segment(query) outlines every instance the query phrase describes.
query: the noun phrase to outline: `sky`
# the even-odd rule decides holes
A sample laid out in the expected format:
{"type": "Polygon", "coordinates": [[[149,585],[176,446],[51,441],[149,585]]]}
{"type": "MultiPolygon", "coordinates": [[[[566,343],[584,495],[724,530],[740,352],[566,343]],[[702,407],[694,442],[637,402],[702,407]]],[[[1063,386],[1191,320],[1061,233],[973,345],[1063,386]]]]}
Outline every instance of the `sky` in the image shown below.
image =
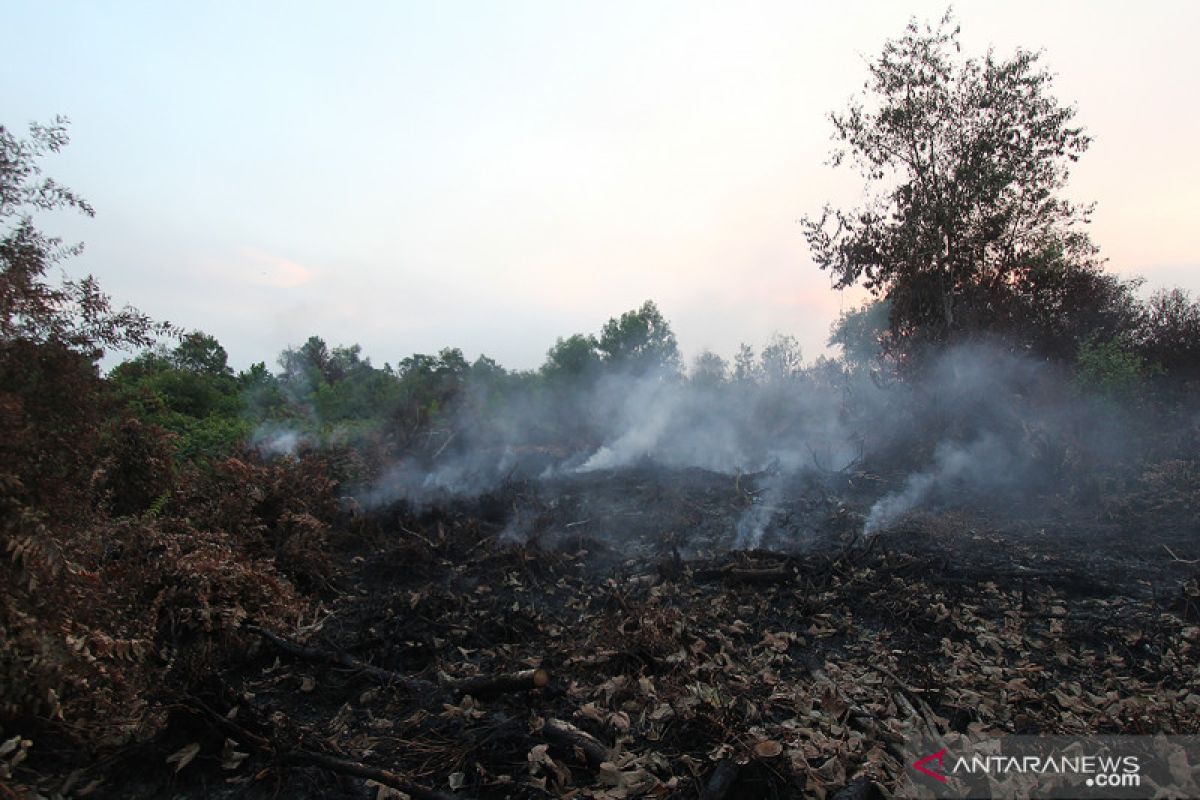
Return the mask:
{"type": "MultiPolygon", "coordinates": [[[[61,114],[71,118],[71,145],[43,167],[97,207],[95,219],[55,213],[41,227],[87,247],[66,269],[95,275],[107,293],[160,319],[216,335],[240,369],[318,334],[331,345],[359,343],[376,365],[456,345],[471,359],[483,352],[511,368],[536,368],[557,336],[598,331],[607,319],[653,298],[670,321],[688,358],[707,347],[729,358],[742,341],[760,345],[774,332],[796,335],[809,358],[824,351],[830,323],[864,297],[862,290],[834,291],[808,254],[798,219],[828,203],[849,207],[863,196],[857,173],[829,168],[830,112],[842,109],[866,80],[866,63],[913,17],[934,22],[946,9],[945,2],[623,2],[135,3],[7,0],[0,29],[0,123],[14,129],[61,114]]],[[[1200,4],[1192,2],[1010,2],[955,3],[965,53],[1042,49],[1059,99],[1073,104],[1095,143],[1073,171],[1070,197],[1097,203],[1091,232],[1113,271],[1145,276],[1147,289],[1178,285],[1200,294],[1200,106],[1198,102],[1200,4]]]]}

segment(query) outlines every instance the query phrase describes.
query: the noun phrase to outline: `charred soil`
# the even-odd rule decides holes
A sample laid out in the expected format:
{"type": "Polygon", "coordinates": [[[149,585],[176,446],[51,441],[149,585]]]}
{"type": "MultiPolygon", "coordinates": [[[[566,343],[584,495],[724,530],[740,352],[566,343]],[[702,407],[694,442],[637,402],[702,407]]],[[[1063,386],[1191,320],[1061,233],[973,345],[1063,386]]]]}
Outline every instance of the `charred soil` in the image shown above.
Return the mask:
{"type": "Polygon", "coordinates": [[[894,788],[903,771],[899,747],[913,726],[976,733],[1200,733],[1200,570],[1197,531],[1147,492],[1081,510],[1078,504],[1038,502],[1043,515],[952,507],[911,517],[870,539],[860,536],[867,497],[879,494],[878,478],[864,474],[827,476],[776,486],[769,475],[733,476],[646,468],[510,483],[487,496],[416,509],[402,505],[349,514],[326,554],[332,576],[299,623],[282,627],[244,621],[245,656],[176,700],[162,734],[66,775],[42,763],[44,792],[90,785],[92,796],[155,797],[504,797],[859,797],[894,788]],[[737,549],[740,521],[767,504],[754,549],[737,549]]]}

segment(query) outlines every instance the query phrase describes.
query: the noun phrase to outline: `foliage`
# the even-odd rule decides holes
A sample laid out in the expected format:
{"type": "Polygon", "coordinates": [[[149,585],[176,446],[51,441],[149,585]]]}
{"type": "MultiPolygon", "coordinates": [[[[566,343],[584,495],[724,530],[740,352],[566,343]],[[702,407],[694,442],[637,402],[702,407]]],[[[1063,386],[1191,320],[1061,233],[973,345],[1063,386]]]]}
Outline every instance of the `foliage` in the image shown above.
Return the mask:
{"type": "Polygon", "coordinates": [[[733,381],[740,383],[752,382],[759,378],[759,368],[753,347],[746,343],[741,343],[735,357],[734,362],[733,381]]]}
{"type": "Polygon", "coordinates": [[[1151,363],[1160,367],[1167,376],[1190,381],[1200,380],[1200,301],[1192,300],[1186,291],[1178,289],[1156,292],[1148,302],[1137,336],[1139,354],[1151,363]]]}
{"type": "MultiPolygon", "coordinates": [[[[376,368],[357,345],[331,347],[319,335],[281,353],[277,375],[262,362],[236,374],[216,337],[194,330],[171,346],[149,347],[161,327],[133,310],[114,312],[92,281],[48,285],[46,267],[67,252],[20,215],[0,245],[0,659],[0,742],[18,731],[103,753],[162,731],[177,699],[248,656],[245,623],[294,628],[343,587],[334,552],[363,519],[346,513],[340,487],[367,484],[398,464],[418,471],[457,451],[510,453],[517,441],[539,454],[600,445],[594,389],[605,389],[624,411],[632,385],[671,397],[690,385],[657,380],[680,376],[682,361],[672,328],[652,301],[607,321],[600,332],[558,339],[538,372],[510,372],[485,355],[470,363],[459,348],[447,348],[376,368]],[[101,377],[97,355],[115,345],[144,350],[101,377]]],[[[970,126],[993,150],[941,129],[913,159],[919,170],[893,196],[908,233],[883,219],[847,218],[863,236],[889,231],[888,258],[826,264],[872,281],[882,299],[841,315],[830,336],[844,356],[804,365],[796,338],[777,334],[760,350],[742,344],[732,365],[708,350],[693,361],[689,383],[702,402],[740,402],[741,420],[781,442],[812,421],[857,432],[877,429],[880,414],[900,411],[926,421],[886,444],[918,454],[938,436],[968,438],[973,406],[954,397],[928,398],[917,389],[888,406],[862,402],[857,387],[871,388],[862,369],[882,351],[903,351],[912,337],[991,331],[1010,333],[1026,348],[1074,360],[1079,385],[1113,399],[1140,401],[1156,370],[1186,379],[1196,377],[1200,308],[1183,292],[1161,293],[1142,308],[1126,284],[1096,270],[1084,239],[1071,244],[1062,227],[1022,233],[1009,250],[987,235],[988,225],[1049,209],[1068,228],[1073,211],[1050,196],[1027,197],[1027,181],[1057,188],[1057,160],[1072,153],[1071,136],[1059,142],[1062,152],[1029,156],[1032,139],[1068,119],[1041,94],[1046,78],[1025,61],[971,63],[932,77],[910,71],[955,41],[953,35],[911,31],[877,66],[878,90],[901,91],[887,81],[918,78],[924,120],[948,126],[949,110],[967,108],[972,81],[1014,105],[1021,141],[1004,146],[984,105],[970,126]],[[940,158],[948,153],[966,160],[954,168],[983,187],[948,187],[940,158]],[[974,274],[961,251],[929,247],[930,229],[983,259],[974,274]],[[952,214],[961,202],[983,203],[968,215],[952,214]],[[1024,153],[1035,166],[1004,167],[1024,153]],[[950,275],[949,307],[937,290],[950,275]],[[922,271],[904,271],[927,255],[922,271]],[[935,214],[927,204],[950,203],[935,214]]],[[[91,207],[40,174],[36,159],[66,143],[61,127],[35,128],[28,143],[0,131],[0,209],[5,223],[29,210],[91,207]]],[[[454,513],[440,517],[406,544],[446,567],[460,557],[493,558],[494,532],[454,513]],[[444,529],[471,528],[470,550],[455,553],[444,529]]],[[[873,133],[910,125],[901,106],[841,120],[850,146],[883,146],[873,133]]],[[[1144,472],[1147,488],[1188,480],[1186,497],[1160,492],[1162,506],[1183,512],[1194,507],[1195,465],[1173,453],[1170,470],[1144,472]]],[[[1035,436],[1036,404],[1046,400],[1029,377],[1024,406],[1004,409],[1013,435],[1035,436]]],[[[816,436],[806,445],[817,469],[841,469],[853,456],[816,436]]],[[[408,591],[393,622],[427,601],[408,591]]],[[[420,572],[402,560],[403,570],[380,570],[389,582],[420,572]]],[[[1101,440],[1081,422],[1079,440],[1101,440]]],[[[752,502],[737,478],[738,502],[752,502]]],[[[1179,452],[1194,450],[1194,440],[1180,440],[1179,452]]],[[[834,255],[861,256],[852,246],[834,255]]],[[[839,248],[855,233],[843,228],[839,248]]],[[[487,607],[486,591],[470,595],[487,607]]]]}
{"type": "Polygon", "coordinates": [[[157,348],[119,365],[109,373],[108,382],[123,405],[136,417],[151,422],[176,436],[176,455],[185,460],[209,460],[224,457],[248,437],[252,424],[245,418],[246,394],[257,376],[250,374],[234,375],[228,366],[226,351],[213,336],[197,331],[184,335],[174,349],[157,348]]]}
{"type": "Polygon", "coordinates": [[[709,350],[704,350],[694,358],[690,375],[690,379],[694,385],[705,387],[719,386],[727,381],[728,366],[725,360],[717,354],[709,350]]]}
{"type": "Polygon", "coordinates": [[[20,339],[35,342],[58,342],[95,356],[102,347],[128,348],[149,345],[157,335],[171,331],[167,325],[153,323],[147,316],[127,307],[116,312],[91,276],[76,280],[64,280],[58,287],[47,283],[48,268],[81,250],[80,246],[64,247],[58,239],[43,234],[34,227],[32,212],[72,208],[92,217],[93,207],[73,192],[43,175],[39,160],[47,154],[59,152],[68,142],[65,118],[56,118],[49,126],[31,124],[28,139],[22,139],[0,125],[0,225],[4,226],[0,247],[0,340],[7,342],[20,339]]]}
{"type": "Polygon", "coordinates": [[[654,373],[677,374],[682,371],[682,363],[675,335],[655,303],[648,300],[639,309],[626,312],[619,317],[610,319],[603,327],[596,344],[607,366],[636,375],[642,375],[654,373]]]}
{"type": "Polygon", "coordinates": [[[1116,340],[1102,341],[1094,340],[1086,342],[1081,346],[1078,358],[1077,377],[1081,386],[1086,390],[1117,398],[1128,398],[1142,385],[1150,370],[1144,359],[1116,340]]]}
{"type": "Polygon", "coordinates": [[[795,336],[774,333],[761,352],[761,374],[768,383],[782,383],[794,380],[802,370],[802,354],[795,336]]]}
{"type": "Polygon", "coordinates": [[[193,333],[172,350],[147,352],[106,381],[100,377],[96,361],[106,348],[145,347],[168,328],[129,308],[116,312],[91,278],[51,286],[46,277],[49,266],[73,251],[34,229],[31,212],[72,207],[90,215],[92,209],[72,192],[41,176],[38,159],[67,143],[62,121],[48,127],[33,126],[27,142],[0,128],[0,220],[8,226],[0,243],[0,657],[0,732],[54,736],[90,750],[116,747],[162,727],[166,703],[245,651],[241,623],[248,617],[270,623],[295,622],[305,605],[293,584],[313,583],[309,573],[329,574],[328,564],[300,564],[286,543],[302,536],[310,547],[328,523],[332,487],[275,475],[288,469],[281,464],[244,476],[236,490],[207,500],[218,507],[255,494],[255,482],[271,482],[302,495],[254,511],[259,525],[282,538],[273,549],[237,531],[200,525],[202,505],[191,493],[201,474],[174,465],[176,438],[165,430],[176,416],[200,421],[237,408],[237,386],[216,339],[193,333]]]}
{"type": "Polygon", "coordinates": [[[876,300],[842,312],[832,325],[828,345],[841,347],[842,359],[849,365],[858,368],[870,365],[884,352],[889,329],[890,306],[887,300],[876,300]]]}
{"type": "Polygon", "coordinates": [[[547,353],[546,361],[540,370],[548,380],[574,380],[594,376],[600,368],[601,357],[596,338],[591,335],[575,334],[566,338],[559,337],[554,345],[547,353]]]}
{"type": "Polygon", "coordinates": [[[1085,152],[1091,139],[1071,124],[1075,110],[1061,104],[1050,94],[1052,75],[1038,65],[1039,54],[1019,49],[1009,58],[962,58],[957,27],[948,13],[937,26],[920,26],[915,20],[869,64],[868,97],[855,100],[845,112],[832,115],[838,147],[832,161],[836,165],[849,158],[867,183],[869,198],[865,206],[850,210],[825,209],[821,217],[804,219],[805,234],[819,267],[833,271],[840,288],[860,282],[890,303],[891,346],[912,349],[916,342],[942,342],[977,330],[1001,327],[1017,336],[1034,329],[1033,343],[1061,350],[1095,332],[1096,321],[1078,318],[1081,311],[1106,308],[1079,302],[1078,285],[1092,283],[1090,300],[1107,291],[1118,304],[1124,301],[1119,285],[1101,276],[1095,248],[1082,228],[1091,210],[1061,198],[1071,164],[1085,152]],[[1049,333],[1053,342],[1039,341],[1049,333]]]}

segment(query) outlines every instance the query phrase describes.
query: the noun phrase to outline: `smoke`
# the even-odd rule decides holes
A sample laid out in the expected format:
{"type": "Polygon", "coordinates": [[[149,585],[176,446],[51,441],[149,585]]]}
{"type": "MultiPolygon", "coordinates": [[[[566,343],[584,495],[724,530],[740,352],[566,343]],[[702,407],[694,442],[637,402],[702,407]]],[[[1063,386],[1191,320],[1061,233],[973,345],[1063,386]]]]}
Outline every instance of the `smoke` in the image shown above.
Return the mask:
{"type": "Polygon", "coordinates": [[[987,490],[1004,491],[1019,483],[1030,465],[1015,449],[1014,442],[1005,442],[989,432],[982,435],[978,440],[961,446],[950,442],[942,442],[938,447],[932,468],[909,476],[900,490],[884,496],[871,507],[864,525],[864,533],[870,536],[890,526],[939,492],[953,492],[961,499],[987,490]]]}
{"type": "Polygon", "coordinates": [[[783,498],[783,492],[777,478],[769,483],[760,493],[754,497],[750,506],[739,518],[736,524],[733,549],[756,549],[760,547],[770,524],[782,511],[777,505],[783,498]]]}
{"type": "MultiPolygon", "coordinates": [[[[373,484],[357,489],[357,500],[367,508],[402,500],[421,507],[447,497],[478,497],[508,480],[548,480],[559,476],[613,471],[646,465],[671,470],[699,469],[730,476],[768,471],[786,475],[813,469],[840,470],[856,459],[861,447],[846,414],[846,386],[830,387],[809,376],[797,375],[785,379],[699,385],[677,375],[662,372],[641,374],[611,373],[562,384],[540,393],[501,393],[485,383],[469,385],[450,425],[453,437],[434,452],[411,455],[388,468],[373,484]]],[[[876,398],[880,391],[865,377],[842,376],[846,385],[855,384],[857,392],[876,398]]]]}
{"type": "Polygon", "coordinates": [[[300,447],[312,443],[309,436],[289,426],[278,423],[264,423],[256,428],[250,438],[250,446],[257,450],[263,456],[269,458],[294,455],[300,447]]]}
{"type": "MultiPolygon", "coordinates": [[[[1069,372],[994,344],[978,343],[947,349],[905,380],[876,381],[865,371],[828,362],[747,380],[692,381],[671,373],[601,373],[524,384],[469,377],[458,402],[439,419],[438,435],[404,452],[351,491],[361,507],[369,509],[402,501],[419,510],[450,500],[476,499],[510,484],[550,505],[566,480],[579,492],[630,469],[664,482],[687,479],[688,469],[729,477],[731,486],[748,473],[757,476],[729,518],[724,547],[800,547],[822,536],[830,503],[813,500],[827,493],[845,498],[843,520],[870,536],[885,530],[913,512],[968,504],[1010,505],[1061,485],[1068,473],[1104,467],[1129,456],[1130,440],[1125,413],[1082,393],[1069,372]]],[[[258,446],[273,453],[295,448],[301,441],[288,431],[277,431],[258,446]]],[[[501,521],[513,536],[526,536],[533,516],[517,520],[512,509],[501,521]]],[[[598,501],[584,518],[606,517],[598,501]]]]}

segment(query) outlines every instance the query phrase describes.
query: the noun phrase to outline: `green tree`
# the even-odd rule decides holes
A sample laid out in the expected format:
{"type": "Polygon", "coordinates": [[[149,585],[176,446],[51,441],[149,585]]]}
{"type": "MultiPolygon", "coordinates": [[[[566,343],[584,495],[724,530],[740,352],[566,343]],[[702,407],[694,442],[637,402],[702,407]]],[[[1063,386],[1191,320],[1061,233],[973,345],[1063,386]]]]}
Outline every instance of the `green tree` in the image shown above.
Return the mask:
{"type": "Polygon", "coordinates": [[[22,139],[0,124],[0,269],[0,341],[21,340],[38,343],[54,342],[98,358],[104,348],[131,349],[149,346],[159,335],[173,332],[169,325],[153,322],[145,315],[128,307],[116,311],[91,276],[64,280],[56,287],[46,279],[50,267],[83,250],[81,245],[64,246],[61,240],[44,234],[35,227],[32,214],[36,212],[70,208],[94,217],[94,208],[72,191],[43,175],[39,160],[48,154],[57,153],[69,142],[65,118],[58,117],[49,125],[31,124],[28,138],[22,139]]]}
{"type": "MultiPolygon", "coordinates": [[[[211,460],[227,456],[250,433],[251,423],[245,417],[245,382],[234,375],[228,366],[226,351],[214,337],[198,330],[182,336],[175,348],[155,348],[117,366],[109,374],[108,381],[129,411],[142,422],[149,422],[175,434],[176,456],[184,459],[211,460]]],[[[124,432],[141,432],[137,426],[125,426],[124,432]]],[[[119,442],[129,437],[113,439],[119,442]]]]}
{"type": "Polygon", "coordinates": [[[315,392],[322,381],[328,380],[331,373],[331,357],[328,346],[324,339],[318,336],[311,336],[300,348],[288,347],[279,355],[278,362],[282,370],[280,381],[291,392],[299,396],[315,392]]]}
{"type": "Polygon", "coordinates": [[[690,379],[693,385],[710,388],[724,384],[728,377],[728,365],[724,358],[710,350],[704,350],[693,358],[690,379]]]}
{"type": "Polygon", "coordinates": [[[216,338],[201,331],[194,331],[182,336],[179,343],[173,350],[170,357],[171,361],[176,368],[194,373],[212,376],[233,376],[233,371],[228,365],[228,354],[216,338]]]}
{"type": "Polygon", "coordinates": [[[880,356],[885,347],[884,343],[888,332],[889,322],[889,305],[886,300],[877,300],[873,302],[864,302],[859,308],[852,308],[841,313],[831,328],[828,344],[842,348],[842,358],[848,366],[855,368],[867,367],[880,356]]]}
{"type": "Polygon", "coordinates": [[[1146,305],[1146,313],[1137,335],[1139,352],[1150,362],[1159,366],[1168,377],[1190,380],[1200,379],[1200,301],[1192,299],[1186,291],[1178,288],[1156,292],[1146,305]]]}
{"type": "Polygon", "coordinates": [[[591,376],[596,373],[601,362],[601,358],[595,337],[582,334],[575,334],[566,338],[559,337],[554,345],[547,353],[546,360],[541,369],[542,374],[549,379],[577,379],[591,376]]]}
{"type": "Polygon", "coordinates": [[[1079,384],[1085,389],[1119,399],[1131,399],[1143,385],[1151,370],[1142,357],[1131,351],[1115,340],[1084,342],[1080,349],[1076,373],[1079,384]]]}
{"type": "Polygon", "coordinates": [[[761,353],[761,367],[760,374],[769,382],[782,383],[794,379],[802,370],[802,353],[798,342],[794,336],[774,333],[761,353]]]}
{"type": "Polygon", "coordinates": [[[1038,65],[1039,54],[1020,49],[1006,60],[989,51],[982,59],[960,56],[959,30],[948,13],[937,26],[920,26],[915,20],[870,63],[866,95],[853,101],[845,112],[831,115],[835,131],[834,166],[851,161],[868,185],[866,204],[848,211],[825,207],[819,218],[804,218],[804,231],[817,265],[832,272],[840,288],[861,282],[877,296],[889,299],[893,345],[910,346],[915,341],[939,342],[983,329],[1022,333],[1027,324],[1070,341],[1037,341],[1042,346],[1067,348],[1096,333],[1097,319],[1063,320],[1096,306],[1053,297],[1055,285],[1070,284],[1121,308],[1130,298],[1117,281],[1102,275],[1096,248],[1083,229],[1092,207],[1073,204],[1061,196],[1072,164],[1087,150],[1091,138],[1072,123],[1076,109],[1060,104],[1051,93],[1052,74],[1038,65]],[[1053,321],[1036,320],[1040,314],[1052,314],[1053,321]]]}
{"type": "Polygon", "coordinates": [[[597,345],[607,365],[616,369],[640,375],[654,373],[680,374],[682,367],[682,361],[674,333],[654,302],[648,300],[638,309],[626,312],[618,318],[612,318],[603,326],[597,345]]]}

